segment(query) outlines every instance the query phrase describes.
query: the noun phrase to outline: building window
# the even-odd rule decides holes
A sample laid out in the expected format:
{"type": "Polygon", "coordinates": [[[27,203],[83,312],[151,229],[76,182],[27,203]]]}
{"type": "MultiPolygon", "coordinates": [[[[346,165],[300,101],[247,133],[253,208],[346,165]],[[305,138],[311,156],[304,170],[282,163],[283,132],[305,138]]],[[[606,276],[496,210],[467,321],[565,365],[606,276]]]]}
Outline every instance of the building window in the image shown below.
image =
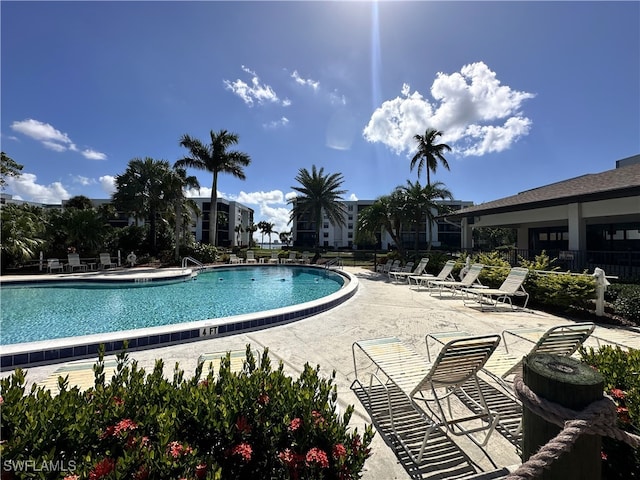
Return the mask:
{"type": "Polygon", "coordinates": [[[328,238],[329,237],[329,233],[328,232],[324,232],[323,235],[324,238],[328,238]]]}
{"type": "Polygon", "coordinates": [[[329,228],[329,224],[328,223],[324,223],[323,226],[324,229],[328,229],[329,228]]]}
{"type": "Polygon", "coordinates": [[[349,221],[352,221],[353,219],[353,215],[349,215],[348,218],[349,221]]]}
{"type": "Polygon", "coordinates": [[[353,232],[348,232],[347,237],[350,239],[354,238],[353,237],[353,232]]]}
{"type": "Polygon", "coordinates": [[[348,225],[348,229],[351,229],[352,231],[353,227],[353,223],[349,223],[348,225]]]}
{"type": "Polygon", "coordinates": [[[351,211],[349,212],[353,211],[353,205],[348,205],[348,211],[351,211]]]}

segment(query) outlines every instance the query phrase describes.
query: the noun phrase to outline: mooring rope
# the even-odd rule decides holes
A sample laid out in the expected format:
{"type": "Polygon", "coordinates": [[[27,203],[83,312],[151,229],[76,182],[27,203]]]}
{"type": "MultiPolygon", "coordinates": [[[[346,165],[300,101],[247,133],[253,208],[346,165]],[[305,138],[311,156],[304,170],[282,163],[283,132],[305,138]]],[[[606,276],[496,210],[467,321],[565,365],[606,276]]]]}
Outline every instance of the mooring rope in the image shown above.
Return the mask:
{"type": "Polygon", "coordinates": [[[591,434],[610,437],[624,442],[637,449],[640,445],[640,436],[624,431],[616,426],[617,416],[616,406],[612,399],[605,397],[590,404],[584,409],[578,412],[549,401],[538,396],[525,385],[522,377],[517,376],[514,381],[514,390],[524,406],[545,420],[563,428],[559,434],[542,447],[514,472],[507,476],[505,480],[528,480],[536,478],[557,459],[564,453],[570,450],[581,434],[591,434]]]}

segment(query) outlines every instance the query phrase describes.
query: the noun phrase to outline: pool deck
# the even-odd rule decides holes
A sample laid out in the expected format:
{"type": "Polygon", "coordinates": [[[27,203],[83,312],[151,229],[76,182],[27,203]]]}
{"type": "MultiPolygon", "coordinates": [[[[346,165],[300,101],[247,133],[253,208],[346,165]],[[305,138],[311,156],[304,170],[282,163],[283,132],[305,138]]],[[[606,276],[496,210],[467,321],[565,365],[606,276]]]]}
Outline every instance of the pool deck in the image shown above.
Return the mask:
{"type": "MultiPolygon", "coordinates": [[[[461,330],[474,334],[500,333],[504,329],[535,327],[547,328],[569,322],[564,318],[532,310],[511,310],[507,307],[488,312],[464,304],[459,298],[431,296],[425,289],[417,291],[404,284],[392,284],[387,277],[359,267],[344,267],[347,271],[358,278],[359,288],[352,298],[331,310],[294,322],[265,329],[160,348],[130,352],[129,356],[146,369],[152,370],[156,359],[163,358],[165,367],[165,375],[171,379],[174,366],[177,361],[187,377],[194,371],[199,355],[206,353],[242,349],[248,344],[259,350],[268,348],[272,363],[282,362],[287,373],[297,376],[307,362],[321,367],[321,371],[328,375],[335,369],[339,404],[343,410],[348,405],[356,406],[351,425],[362,431],[363,425],[371,423],[372,417],[351,387],[355,378],[351,347],[355,341],[382,337],[395,336],[426,357],[425,337],[427,333],[461,330]]],[[[427,478],[464,478],[461,474],[452,474],[430,470],[428,458],[417,466],[395,450],[381,423],[383,431],[378,431],[372,444],[372,456],[366,463],[363,478],[367,480],[381,480],[427,478]]],[[[498,467],[512,467],[520,463],[515,447],[499,433],[495,431],[485,450],[498,467]]],[[[495,469],[478,448],[456,438],[455,443],[486,472],[495,469]]],[[[27,381],[42,383],[59,367],[59,364],[27,368],[27,381]]],[[[527,344],[509,343],[510,352],[527,353],[527,344]]],[[[125,275],[107,271],[101,275],[125,275]]],[[[7,377],[12,372],[1,372],[0,377],[7,377]]]]}

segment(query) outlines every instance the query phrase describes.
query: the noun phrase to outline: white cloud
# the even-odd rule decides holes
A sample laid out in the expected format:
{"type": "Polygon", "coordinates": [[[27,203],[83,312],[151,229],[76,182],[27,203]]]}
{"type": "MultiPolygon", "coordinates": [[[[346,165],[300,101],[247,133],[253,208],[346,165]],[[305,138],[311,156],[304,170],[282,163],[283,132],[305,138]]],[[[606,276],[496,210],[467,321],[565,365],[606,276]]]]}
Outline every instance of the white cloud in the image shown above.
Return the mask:
{"type": "MultiPolygon", "coordinates": [[[[51,125],[34,119],[28,119],[21,121],[15,121],[11,124],[11,128],[15,131],[23,134],[33,139],[41,142],[44,147],[57,152],[72,151],[78,151],[76,144],[69,138],[68,134],[63,133],[51,125]]],[[[96,160],[103,160],[107,158],[106,154],[88,148],[81,152],[85,158],[96,160]]]]}
{"type": "Polygon", "coordinates": [[[266,204],[261,204],[259,214],[260,219],[254,221],[256,223],[262,220],[275,224],[274,230],[279,233],[292,230],[289,224],[290,212],[290,208],[280,207],[275,208],[269,206],[266,204]]]}
{"type": "Polygon", "coordinates": [[[115,176],[106,175],[99,177],[99,182],[103,191],[109,195],[111,195],[116,192],[115,181],[115,176]]]}
{"type": "Polygon", "coordinates": [[[275,120],[268,123],[263,124],[264,129],[276,129],[281,127],[285,127],[289,122],[288,118],[287,118],[283,116],[279,120],[275,120]]]}
{"type": "Polygon", "coordinates": [[[96,183],[96,179],[92,179],[82,176],[78,175],[76,176],[72,176],[72,181],[73,183],[77,183],[83,186],[86,186],[91,185],[96,183]]]}
{"type": "Polygon", "coordinates": [[[263,203],[268,204],[281,204],[285,203],[284,198],[282,191],[278,190],[274,190],[267,192],[262,192],[264,191],[247,193],[242,190],[236,199],[240,203],[252,205],[253,204],[259,204],[263,203]]]}
{"type": "Polygon", "coordinates": [[[286,194],[285,195],[285,200],[288,201],[292,199],[297,197],[298,195],[298,193],[294,191],[293,191],[286,194]]]}
{"type": "Polygon", "coordinates": [[[106,160],[107,157],[106,154],[96,151],[92,149],[86,149],[81,152],[81,154],[86,158],[92,160],[106,160]]]}
{"type": "Polygon", "coordinates": [[[309,79],[305,79],[303,78],[299,75],[297,70],[293,70],[295,71],[291,74],[291,76],[295,81],[297,84],[305,86],[303,85],[309,86],[315,91],[317,91],[321,82],[309,79]]]}
{"type": "Polygon", "coordinates": [[[521,137],[529,133],[532,122],[521,113],[521,105],[526,100],[536,96],[531,93],[517,91],[501,83],[483,61],[463,66],[461,70],[450,75],[439,72],[432,85],[431,92],[434,102],[427,100],[417,91],[412,93],[409,85],[403,84],[400,96],[384,102],[375,110],[363,132],[364,138],[370,142],[381,142],[397,154],[414,152],[416,147],[413,135],[423,134],[426,128],[435,128],[443,132],[442,141],[449,144],[455,153],[465,156],[474,155],[478,156],[507,149],[521,137]]]}
{"type": "Polygon", "coordinates": [[[354,195],[353,193],[349,196],[348,200],[351,201],[358,201],[358,198],[355,193],[354,195]]]}
{"type": "Polygon", "coordinates": [[[41,185],[37,183],[37,178],[35,174],[27,173],[23,173],[18,177],[11,177],[7,178],[7,183],[10,190],[15,193],[16,197],[28,201],[50,204],[60,204],[62,200],[70,198],[70,195],[63,186],[61,182],[54,182],[48,185],[41,185]]]}
{"type": "Polygon", "coordinates": [[[286,106],[291,103],[288,99],[282,103],[271,86],[261,83],[259,77],[255,72],[244,66],[241,67],[243,71],[251,75],[251,79],[249,84],[240,79],[234,81],[224,80],[225,87],[241,98],[248,106],[253,106],[255,101],[259,104],[270,103],[281,103],[286,106]]]}

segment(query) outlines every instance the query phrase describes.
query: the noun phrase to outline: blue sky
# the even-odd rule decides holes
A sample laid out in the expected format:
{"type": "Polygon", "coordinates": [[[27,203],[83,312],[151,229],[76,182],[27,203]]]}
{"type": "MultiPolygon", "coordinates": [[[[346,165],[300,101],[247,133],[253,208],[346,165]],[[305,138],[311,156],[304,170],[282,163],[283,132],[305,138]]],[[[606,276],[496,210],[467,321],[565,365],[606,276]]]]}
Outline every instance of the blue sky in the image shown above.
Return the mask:
{"type": "MultiPolygon", "coordinates": [[[[415,144],[412,137],[430,127],[444,131],[443,141],[454,149],[447,156],[451,171],[440,168],[432,178],[443,182],[458,199],[480,203],[576,176],[615,168],[615,160],[640,153],[640,2],[25,2],[1,1],[1,149],[24,167],[22,179],[11,182],[5,192],[25,200],[56,203],[75,195],[106,199],[113,191],[113,177],[124,172],[130,159],[149,157],[173,162],[188,153],[178,143],[184,133],[207,141],[210,130],[227,130],[239,134],[238,148],[252,157],[245,182],[223,174],[217,187],[220,195],[254,208],[257,219],[275,222],[277,231],[289,230],[287,203],[299,168],[324,167],[326,173],[342,172],[347,199],[373,199],[419,177],[408,166],[415,144]]],[[[197,196],[210,196],[211,174],[193,170],[203,187],[197,196]]]]}

